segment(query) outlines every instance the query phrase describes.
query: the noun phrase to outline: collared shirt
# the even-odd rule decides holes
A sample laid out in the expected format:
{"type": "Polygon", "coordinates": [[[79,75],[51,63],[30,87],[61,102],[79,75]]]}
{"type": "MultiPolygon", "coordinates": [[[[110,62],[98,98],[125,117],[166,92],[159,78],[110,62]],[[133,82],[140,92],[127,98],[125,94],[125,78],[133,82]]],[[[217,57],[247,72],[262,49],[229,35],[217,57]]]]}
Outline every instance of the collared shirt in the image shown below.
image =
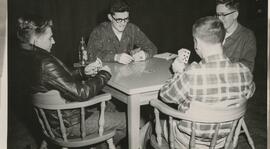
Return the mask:
{"type": "MultiPolygon", "coordinates": [[[[183,112],[186,112],[189,108],[190,104],[195,101],[211,105],[211,104],[216,103],[221,103],[225,101],[241,99],[247,99],[251,97],[254,93],[255,87],[252,74],[248,68],[241,63],[233,63],[226,57],[222,55],[212,55],[202,60],[199,64],[194,62],[189,66],[186,69],[183,73],[176,75],[163,86],[160,91],[160,95],[162,100],[167,103],[173,103],[178,104],[178,109],[183,112]]],[[[199,140],[204,141],[208,140],[204,138],[210,138],[214,131],[216,124],[200,124],[195,126],[196,132],[199,131],[201,138],[201,140],[199,136],[199,140]]],[[[182,131],[190,135],[191,122],[183,120],[177,122],[177,126],[178,130],[176,136],[183,136],[182,131]]],[[[218,134],[223,136],[230,132],[229,128],[231,127],[232,123],[229,122],[222,125],[221,127],[223,134],[218,134]]],[[[177,139],[181,141],[181,137],[177,139]]]]}
{"type": "Polygon", "coordinates": [[[223,47],[224,49],[224,54],[233,62],[240,62],[247,66],[253,72],[255,60],[257,48],[256,50],[256,39],[253,32],[249,29],[245,27],[240,24],[239,23],[235,31],[229,36],[225,39],[223,47]]]}
{"type": "Polygon", "coordinates": [[[124,31],[123,32],[121,40],[119,41],[113,30],[110,22],[104,22],[94,29],[90,35],[88,43],[87,51],[92,52],[103,61],[107,62],[111,62],[115,60],[114,59],[115,54],[125,53],[130,54],[130,51],[134,49],[135,48],[140,48],[147,53],[149,57],[151,57],[155,54],[157,53],[157,48],[137,26],[131,23],[128,23],[124,31]]]}

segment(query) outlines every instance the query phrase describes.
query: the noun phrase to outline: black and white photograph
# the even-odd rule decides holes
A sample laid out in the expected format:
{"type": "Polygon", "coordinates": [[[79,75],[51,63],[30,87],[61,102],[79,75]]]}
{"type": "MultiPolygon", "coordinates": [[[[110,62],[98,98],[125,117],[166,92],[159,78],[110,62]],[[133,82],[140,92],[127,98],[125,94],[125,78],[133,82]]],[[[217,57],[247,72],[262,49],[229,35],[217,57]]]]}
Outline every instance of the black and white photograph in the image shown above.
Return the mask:
{"type": "Polygon", "coordinates": [[[0,111],[3,121],[0,144],[5,141],[7,149],[107,149],[267,149],[268,145],[268,74],[268,44],[269,38],[268,0],[9,0],[1,2],[0,45],[0,62],[1,90],[0,111]]]}

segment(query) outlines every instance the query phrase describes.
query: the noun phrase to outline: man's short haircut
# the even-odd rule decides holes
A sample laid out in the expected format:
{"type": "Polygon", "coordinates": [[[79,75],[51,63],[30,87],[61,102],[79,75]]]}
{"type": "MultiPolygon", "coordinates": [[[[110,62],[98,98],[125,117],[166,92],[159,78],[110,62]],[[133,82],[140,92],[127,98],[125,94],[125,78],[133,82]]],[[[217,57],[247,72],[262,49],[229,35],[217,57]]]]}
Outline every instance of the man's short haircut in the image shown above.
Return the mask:
{"type": "Polygon", "coordinates": [[[239,9],[240,5],[239,7],[240,3],[239,0],[216,0],[216,5],[220,4],[224,4],[226,7],[230,9],[239,11],[239,9]]]}
{"type": "Polygon", "coordinates": [[[110,7],[110,14],[113,15],[116,13],[114,12],[127,12],[125,11],[129,12],[130,10],[130,8],[127,3],[124,2],[120,0],[117,0],[113,2],[110,7]]]}
{"type": "Polygon", "coordinates": [[[38,15],[28,14],[22,17],[18,18],[17,34],[17,38],[21,41],[20,42],[29,44],[30,40],[34,35],[39,36],[44,35],[48,27],[50,27],[51,28],[53,24],[52,25],[52,20],[48,18],[39,16],[38,15]]]}
{"type": "Polygon", "coordinates": [[[225,35],[225,29],[223,23],[216,17],[212,16],[209,16],[198,19],[193,25],[192,31],[193,33],[193,37],[199,38],[205,42],[213,44],[218,43],[222,43],[224,39],[225,35]]]}

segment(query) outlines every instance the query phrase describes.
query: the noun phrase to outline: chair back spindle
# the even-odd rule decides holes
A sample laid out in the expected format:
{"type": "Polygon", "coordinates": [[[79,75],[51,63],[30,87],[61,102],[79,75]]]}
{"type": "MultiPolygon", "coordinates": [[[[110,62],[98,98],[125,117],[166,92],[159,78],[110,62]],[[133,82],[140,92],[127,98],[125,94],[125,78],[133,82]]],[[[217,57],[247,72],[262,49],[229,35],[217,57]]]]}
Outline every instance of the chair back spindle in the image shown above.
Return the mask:
{"type": "Polygon", "coordinates": [[[210,149],[214,149],[216,144],[217,139],[221,124],[222,123],[218,123],[216,124],[215,133],[213,135],[210,146],[210,149]]]}
{"type": "Polygon", "coordinates": [[[105,102],[101,102],[101,109],[99,123],[99,135],[102,136],[103,135],[104,127],[105,119],[104,119],[105,105],[106,107],[105,102]]]}
{"type": "Polygon", "coordinates": [[[47,131],[48,129],[48,133],[46,134],[51,134],[49,135],[53,138],[55,138],[55,135],[53,133],[48,121],[44,111],[43,109],[39,109],[42,117],[44,121],[46,128],[47,131]]]}
{"type": "Polygon", "coordinates": [[[170,140],[170,147],[173,148],[174,148],[174,129],[173,131],[174,127],[173,129],[174,126],[173,121],[173,117],[171,116],[169,116],[169,120],[170,130],[170,138],[169,136],[170,140]]]}
{"type": "Polygon", "coordinates": [[[66,130],[63,120],[61,111],[58,109],[57,108],[58,121],[59,119],[61,134],[62,132],[62,137],[65,142],[68,142],[67,137],[66,130]]]}
{"type": "Polygon", "coordinates": [[[84,139],[86,135],[85,128],[85,108],[81,107],[80,111],[81,109],[81,137],[84,139]]]}

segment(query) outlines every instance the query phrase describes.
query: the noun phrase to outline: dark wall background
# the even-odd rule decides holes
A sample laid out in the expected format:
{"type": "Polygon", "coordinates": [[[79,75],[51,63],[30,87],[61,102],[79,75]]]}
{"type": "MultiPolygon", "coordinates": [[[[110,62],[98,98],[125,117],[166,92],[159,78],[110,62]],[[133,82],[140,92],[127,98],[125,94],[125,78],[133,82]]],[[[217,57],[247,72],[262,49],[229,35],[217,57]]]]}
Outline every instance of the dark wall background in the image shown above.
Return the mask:
{"type": "MultiPolygon", "coordinates": [[[[94,27],[106,19],[106,12],[109,5],[112,0],[8,0],[8,105],[9,123],[8,132],[12,132],[10,130],[18,131],[9,125],[14,113],[19,116],[22,121],[28,125],[36,137],[40,136],[37,130],[41,130],[33,127],[33,121],[35,117],[29,115],[34,114],[31,110],[29,101],[30,97],[26,95],[24,87],[30,84],[20,82],[21,80],[26,81],[21,74],[25,72],[19,70],[17,66],[18,60],[16,56],[16,33],[15,31],[18,17],[28,13],[32,13],[47,16],[52,18],[54,23],[54,37],[56,41],[53,52],[56,56],[69,66],[72,66],[72,63],[77,61],[77,49],[80,37],[83,36],[87,38],[94,27]]],[[[189,61],[199,60],[193,49],[193,42],[191,34],[192,25],[196,19],[208,15],[213,15],[215,11],[215,0],[126,0],[130,5],[132,9],[131,16],[131,21],[139,26],[145,33],[156,45],[161,53],[166,51],[176,53],[179,48],[188,48],[193,52],[189,61]]],[[[255,99],[250,101],[262,101],[262,105],[251,102],[251,106],[256,106],[252,109],[257,109],[262,112],[255,111],[254,113],[261,116],[266,113],[266,101],[267,85],[265,80],[267,80],[267,20],[267,0],[240,0],[241,4],[239,22],[253,30],[257,40],[257,53],[255,67],[254,78],[257,88],[255,95],[255,99]]],[[[253,121],[264,123],[267,120],[263,121],[259,117],[253,121]]],[[[7,144],[10,146],[15,143],[10,139],[7,144]]],[[[264,126],[266,131],[266,122],[264,126]]],[[[257,134],[261,137],[260,133],[257,134]]]]}
{"type": "MultiPolygon", "coordinates": [[[[88,38],[90,33],[95,26],[106,19],[106,13],[112,0],[8,0],[9,30],[9,47],[15,46],[15,29],[18,17],[28,13],[32,13],[50,17],[53,19],[54,25],[54,36],[56,43],[53,49],[54,54],[69,66],[77,60],[77,53],[76,49],[78,45],[81,36],[88,38]]],[[[133,23],[137,24],[154,43],[158,48],[160,53],[167,51],[174,53],[180,48],[184,48],[193,49],[193,42],[191,34],[191,29],[192,25],[196,19],[208,15],[215,15],[215,0],[126,0],[130,5],[132,10],[130,16],[133,23]]],[[[249,26],[249,19],[256,17],[256,7],[255,0],[241,0],[240,22],[246,26],[249,26]]],[[[192,50],[191,61],[198,60],[194,51],[192,50]]],[[[12,55],[12,49],[9,48],[9,55],[12,55]]]]}

